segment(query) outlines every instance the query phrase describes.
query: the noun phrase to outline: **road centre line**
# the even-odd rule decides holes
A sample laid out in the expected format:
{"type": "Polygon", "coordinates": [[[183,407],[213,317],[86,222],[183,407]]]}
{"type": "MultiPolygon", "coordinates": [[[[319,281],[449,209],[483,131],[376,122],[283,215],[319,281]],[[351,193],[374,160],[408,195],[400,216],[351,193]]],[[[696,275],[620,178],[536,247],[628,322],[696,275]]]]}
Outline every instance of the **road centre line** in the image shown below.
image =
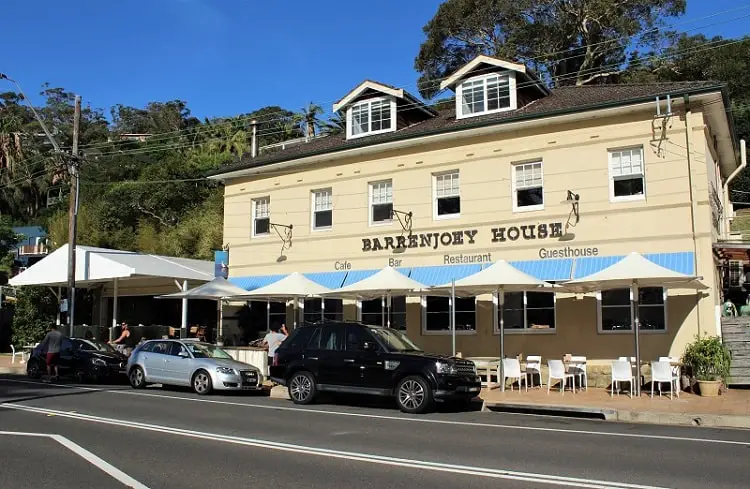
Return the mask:
{"type": "Polygon", "coordinates": [[[123,484],[128,488],[137,489],[149,489],[148,487],[94,454],[64,436],[55,434],[38,433],[22,432],[0,431],[0,435],[45,438],[51,439],[62,445],[69,450],[123,484]]]}
{"type": "Polygon", "coordinates": [[[116,419],[27,406],[13,403],[4,403],[0,407],[10,409],[109,425],[124,428],[132,428],[218,442],[317,456],[408,468],[482,477],[530,482],[541,484],[553,484],[557,486],[575,487],[591,489],[667,489],[662,487],[561,476],[514,471],[508,470],[407,459],[359,452],[349,452],[250,438],[230,436],[116,419]]]}
{"type": "Polygon", "coordinates": [[[560,433],[625,438],[647,439],[668,441],[734,445],[741,446],[750,446],[750,442],[716,439],[646,434],[624,433],[600,431],[537,427],[460,421],[443,420],[424,418],[395,416],[348,412],[280,406],[224,401],[209,399],[200,399],[125,390],[115,390],[92,388],[59,384],[49,384],[11,379],[0,379],[2,381],[62,387],[108,393],[168,399],[181,401],[224,405],[240,407],[337,416],[353,417],[395,421],[484,428],[560,433]]]}

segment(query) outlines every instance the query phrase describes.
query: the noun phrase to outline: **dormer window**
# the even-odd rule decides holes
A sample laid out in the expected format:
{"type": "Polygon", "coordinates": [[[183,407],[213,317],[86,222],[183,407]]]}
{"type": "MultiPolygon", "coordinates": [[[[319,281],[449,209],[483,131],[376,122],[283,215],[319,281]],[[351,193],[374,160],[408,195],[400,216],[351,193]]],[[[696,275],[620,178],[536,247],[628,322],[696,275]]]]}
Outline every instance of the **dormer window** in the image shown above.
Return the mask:
{"type": "Polygon", "coordinates": [[[495,73],[470,78],[457,85],[457,118],[462,118],[516,109],[515,73],[511,72],[495,73]]]}
{"type": "Polygon", "coordinates": [[[395,130],[394,117],[396,110],[396,101],[389,98],[376,98],[362,101],[351,106],[347,111],[347,125],[348,131],[347,138],[353,138],[387,132],[395,130]]]}

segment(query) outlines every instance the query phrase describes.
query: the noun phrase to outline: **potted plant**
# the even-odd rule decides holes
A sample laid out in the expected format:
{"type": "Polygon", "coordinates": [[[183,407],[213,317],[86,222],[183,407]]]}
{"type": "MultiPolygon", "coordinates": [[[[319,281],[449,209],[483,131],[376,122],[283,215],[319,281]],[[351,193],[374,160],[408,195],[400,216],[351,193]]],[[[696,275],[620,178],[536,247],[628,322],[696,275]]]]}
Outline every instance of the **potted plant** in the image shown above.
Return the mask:
{"type": "Polygon", "coordinates": [[[688,345],[682,359],[684,366],[688,368],[698,384],[700,396],[718,396],[721,385],[728,380],[731,362],[731,357],[730,353],[718,337],[710,336],[708,337],[696,337],[695,341],[688,345]]]}

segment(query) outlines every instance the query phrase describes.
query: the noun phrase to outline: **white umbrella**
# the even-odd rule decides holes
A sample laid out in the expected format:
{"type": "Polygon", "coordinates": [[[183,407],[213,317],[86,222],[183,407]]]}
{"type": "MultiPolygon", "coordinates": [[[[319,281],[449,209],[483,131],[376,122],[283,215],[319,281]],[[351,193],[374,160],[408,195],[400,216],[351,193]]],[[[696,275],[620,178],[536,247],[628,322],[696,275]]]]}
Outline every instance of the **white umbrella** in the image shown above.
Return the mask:
{"type": "Polygon", "coordinates": [[[217,301],[217,336],[221,338],[223,327],[222,315],[223,309],[223,301],[225,298],[245,293],[245,290],[233,284],[222,277],[218,277],[213,280],[204,284],[189,290],[160,296],[157,298],[190,299],[204,299],[217,301]]]}
{"type": "Polygon", "coordinates": [[[258,299],[273,300],[286,300],[291,299],[294,303],[294,326],[296,327],[298,316],[297,312],[299,299],[307,297],[321,297],[332,290],[309,279],[299,272],[295,272],[280,280],[260,288],[234,296],[233,299],[248,300],[258,299]]]}
{"type": "MultiPolygon", "coordinates": [[[[504,354],[504,292],[519,292],[539,289],[543,287],[551,287],[551,284],[540,280],[519,270],[504,260],[499,260],[488,267],[471,275],[451,283],[433,288],[439,293],[452,290],[452,309],[455,310],[455,293],[457,292],[461,295],[473,296],[490,293],[497,293],[499,307],[500,347],[501,369],[502,375],[502,361],[504,354]]],[[[452,329],[454,347],[455,351],[455,319],[452,329]]],[[[502,378],[497,380],[502,383],[502,378]]]]}
{"type": "MultiPolygon", "coordinates": [[[[379,298],[387,298],[388,307],[390,307],[391,296],[409,295],[427,288],[425,285],[408,277],[393,267],[388,266],[364,279],[344,287],[326,292],[324,296],[334,297],[342,299],[350,299],[365,300],[379,298]]],[[[382,312],[383,322],[385,326],[385,309],[384,307],[382,312]]],[[[389,314],[387,327],[390,327],[390,316],[389,314]]]]}
{"type": "Polygon", "coordinates": [[[639,287],[686,287],[700,289],[706,286],[699,281],[701,277],[679,273],[661,266],[648,259],[637,252],[633,252],[614,264],[600,271],[584,277],[566,282],[563,288],[578,292],[586,292],[627,288],[631,289],[631,307],[634,312],[631,326],[634,332],[637,375],[636,392],[640,396],[640,359],[638,307],[639,287]]]}

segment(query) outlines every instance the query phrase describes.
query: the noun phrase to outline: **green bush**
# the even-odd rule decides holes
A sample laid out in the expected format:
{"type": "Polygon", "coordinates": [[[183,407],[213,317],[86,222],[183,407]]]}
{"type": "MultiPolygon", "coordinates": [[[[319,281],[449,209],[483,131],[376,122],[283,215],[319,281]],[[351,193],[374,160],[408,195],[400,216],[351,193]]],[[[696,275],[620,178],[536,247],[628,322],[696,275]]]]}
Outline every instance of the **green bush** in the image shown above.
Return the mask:
{"type": "Polygon", "coordinates": [[[21,345],[33,344],[42,340],[50,325],[55,323],[58,305],[56,297],[48,288],[27,286],[17,289],[16,300],[12,326],[12,344],[21,345]]]}
{"type": "Polygon", "coordinates": [[[718,337],[700,337],[696,336],[696,340],[692,343],[688,345],[682,359],[684,366],[688,367],[693,375],[697,380],[710,381],[720,380],[726,383],[729,377],[731,362],[731,354],[718,337]]]}

